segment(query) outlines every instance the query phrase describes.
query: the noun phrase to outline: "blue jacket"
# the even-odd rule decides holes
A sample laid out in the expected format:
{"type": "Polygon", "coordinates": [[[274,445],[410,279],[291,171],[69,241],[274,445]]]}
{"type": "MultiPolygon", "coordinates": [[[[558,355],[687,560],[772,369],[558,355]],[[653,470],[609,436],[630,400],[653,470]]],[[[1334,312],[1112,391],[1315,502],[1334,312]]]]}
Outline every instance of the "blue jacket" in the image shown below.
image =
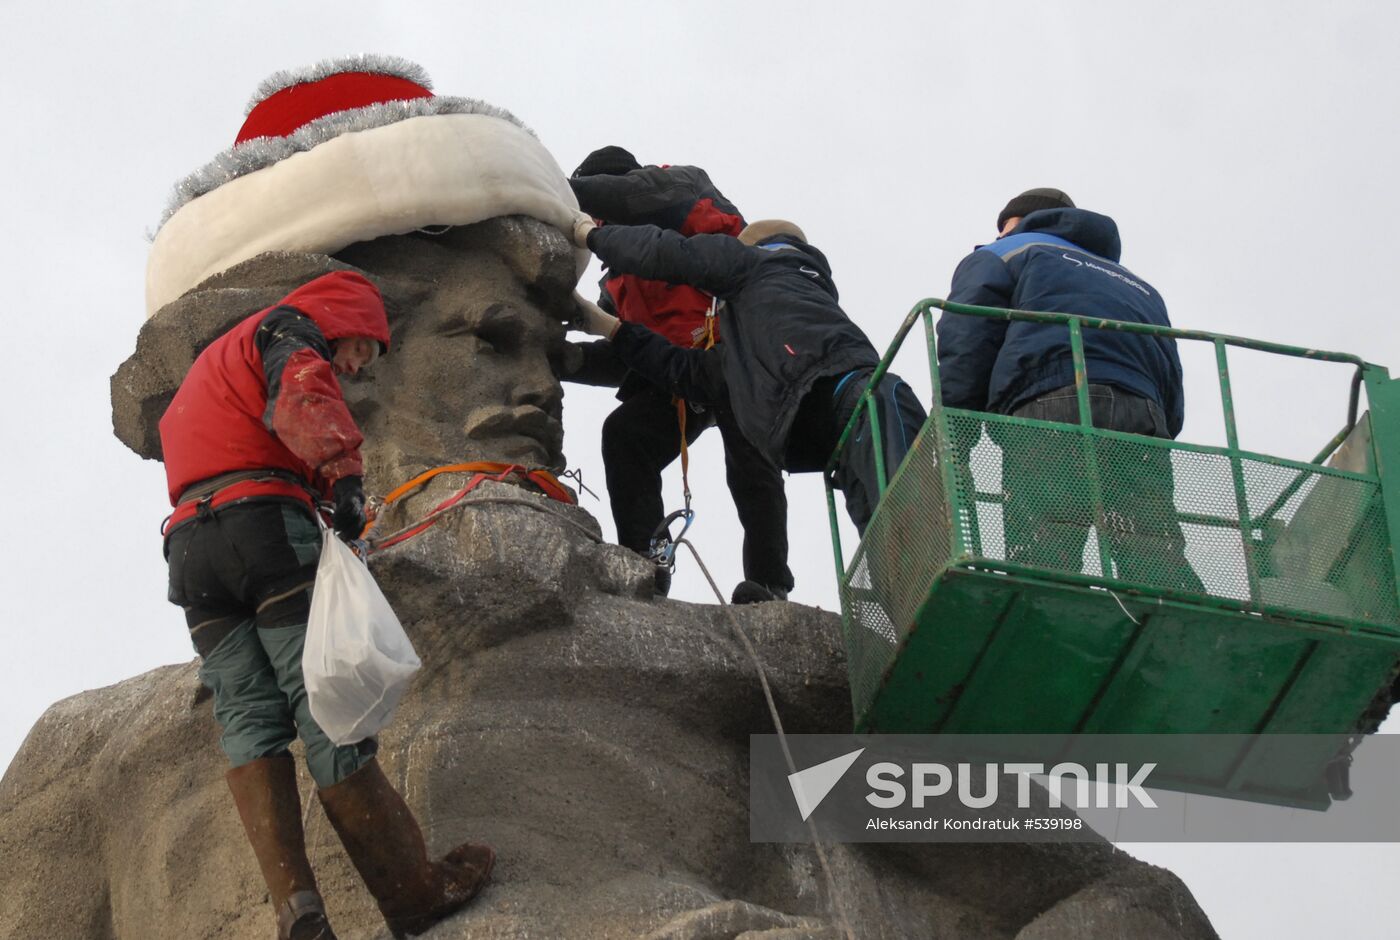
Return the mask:
{"type": "MultiPolygon", "coordinates": [[[[1010,235],[976,249],[960,263],[954,275],[949,300],[957,303],[1015,309],[1058,312],[1170,326],[1164,301],[1153,287],[1117,263],[1121,249],[1117,227],[1112,218],[1078,208],[1039,210],[1028,214],[1010,235]]],[[[1075,383],[1067,327],[944,314],[938,324],[938,356],[944,405],[1006,414],[1040,394],[1075,383]]],[[[1184,413],[1181,367],[1174,340],[1087,328],[1083,332],[1088,381],[1115,386],[1159,403],[1165,414],[1173,438],[1181,431],[1184,413]]]]}

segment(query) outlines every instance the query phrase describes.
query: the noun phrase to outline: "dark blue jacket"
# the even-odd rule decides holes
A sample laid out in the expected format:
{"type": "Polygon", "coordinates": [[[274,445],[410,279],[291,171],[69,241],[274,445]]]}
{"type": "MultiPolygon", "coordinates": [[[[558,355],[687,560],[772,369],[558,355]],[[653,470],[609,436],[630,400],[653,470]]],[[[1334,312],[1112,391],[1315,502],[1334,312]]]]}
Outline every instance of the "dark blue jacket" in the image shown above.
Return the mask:
{"type": "MultiPolygon", "coordinates": [[[[954,275],[949,301],[1002,308],[1066,313],[1170,326],[1164,301],[1153,287],[1117,263],[1121,249],[1117,226],[1111,218],[1080,208],[1039,210],[1028,214],[1010,235],[976,249],[961,262],[954,275]]],[[[944,313],[938,324],[938,356],[944,405],[1006,414],[1040,394],[1075,383],[1067,327],[991,319],[944,313]]],[[[1174,340],[1085,328],[1083,332],[1088,381],[1118,387],[1156,402],[1164,411],[1173,438],[1181,431],[1184,413],[1181,367],[1174,340]]]]}

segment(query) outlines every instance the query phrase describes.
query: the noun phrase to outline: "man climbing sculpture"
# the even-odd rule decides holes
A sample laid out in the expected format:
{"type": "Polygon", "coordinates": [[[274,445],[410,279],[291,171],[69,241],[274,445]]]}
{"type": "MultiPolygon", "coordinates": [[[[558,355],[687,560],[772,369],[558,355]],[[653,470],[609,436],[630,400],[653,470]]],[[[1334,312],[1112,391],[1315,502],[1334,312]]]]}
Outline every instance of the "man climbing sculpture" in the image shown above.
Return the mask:
{"type": "Polygon", "coordinates": [[[336,747],[311,715],[300,665],[321,538],[315,518],[317,498],[333,496],[335,532],[353,540],[365,524],[359,431],[340,394],[337,375],[353,376],[389,347],[389,330],[379,293],[365,277],[349,272],[334,272],[307,283],[274,307],[254,314],[204,349],[161,420],[160,429],[172,505],[166,540],[171,600],[184,608],[194,647],[203,659],[200,678],[212,690],[223,750],[229,758],[228,785],[267,885],[282,938],[322,940],[333,937],[306,854],[295,770],[288,747],[299,735],[323,808],[397,937],[420,932],[469,901],[483,886],[495,857],[490,847],[466,843],[432,863],[416,820],[376,763],[374,739],[336,747]]]}
{"type": "MultiPolygon", "coordinates": [[[[619,544],[647,555],[652,535],[664,517],[661,472],[711,424],[717,425],[724,442],[727,482],[744,532],[743,567],[745,580],[733,591],[735,603],[785,598],[795,583],[787,563],[786,500],[781,472],[742,433],[726,402],[701,403],[676,398],[670,389],[654,384],[633,368],[618,377],[615,353],[606,341],[571,347],[565,358],[565,378],[588,383],[618,385],[620,405],[604,420],[602,453],[619,544]]],[[[611,145],[591,153],[569,179],[582,211],[609,225],[653,224],[688,236],[703,233],[738,235],[745,223],[737,208],[716,188],[704,170],[693,166],[640,166],[630,152],[611,145]]],[[[604,275],[599,305],[624,321],[648,327],[682,349],[704,349],[719,341],[711,313],[712,295],[694,286],[610,269],[604,275]]],[[[669,582],[669,567],[657,571],[663,594],[669,582]]]]}
{"type": "MultiPolygon", "coordinates": [[[[230,764],[228,783],[272,900],[282,940],[333,938],[305,849],[290,742],[300,736],[322,806],[395,937],[417,935],[472,900],[488,879],[495,857],[491,847],[464,842],[432,862],[415,816],[379,767],[374,740],[336,747],[321,731],[309,712],[300,663],[320,542],[315,503],[332,498],[334,529],[343,538],[357,537],[364,525],[362,436],[336,376],[353,376],[389,348],[389,319],[377,285],[329,255],[358,246],[364,258],[387,260],[387,284],[406,271],[393,258],[421,231],[452,258],[487,257],[510,274],[504,296],[468,316],[458,296],[431,337],[407,327],[408,346],[473,349],[494,339],[507,348],[518,346],[526,325],[540,335],[527,289],[513,281],[512,265],[495,257],[526,239],[498,217],[531,212],[556,226],[575,212],[573,198],[555,162],[517,118],[480,101],[434,96],[421,69],[401,59],[364,56],[277,74],[262,84],[233,147],[179,183],[146,268],[148,313],[198,323],[248,307],[241,279],[300,265],[325,272],[214,338],[183,378],[158,428],[174,512],[167,534],[171,600],[184,607],[230,764]],[[492,250],[479,252],[455,234],[490,222],[492,250]]],[[[482,456],[532,462],[559,460],[558,390],[540,338],[531,357],[501,355],[501,394],[467,414],[452,414],[457,436],[490,443],[482,456]]],[[[439,462],[479,455],[439,452],[431,432],[419,447],[378,455],[370,463],[376,473],[394,472],[427,454],[439,462]]],[[[395,410],[395,390],[363,383],[354,396],[367,421],[386,421],[395,410]]],[[[532,278],[558,277],[536,252],[519,260],[532,278]]],[[[433,292],[415,291],[410,309],[450,306],[433,292]]],[[[458,271],[438,264],[431,284],[447,276],[458,289],[458,271]]],[[[569,286],[577,274],[565,258],[569,286]]]]}

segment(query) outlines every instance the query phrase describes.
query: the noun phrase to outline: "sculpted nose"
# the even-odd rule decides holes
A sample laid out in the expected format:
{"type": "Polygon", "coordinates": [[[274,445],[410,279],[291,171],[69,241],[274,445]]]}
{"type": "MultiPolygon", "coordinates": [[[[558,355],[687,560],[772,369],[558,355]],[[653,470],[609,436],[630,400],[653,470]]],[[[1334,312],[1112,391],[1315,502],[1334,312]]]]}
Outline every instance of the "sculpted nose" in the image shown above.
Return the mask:
{"type": "Polygon", "coordinates": [[[547,362],[540,362],[521,369],[517,374],[517,380],[512,390],[511,404],[518,406],[523,405],[534,406],[549,414],[557,416],[561,412],[563,393],[562,385],[547,362]]]}
{"type": "Polygon", "coordinates": [[[550,414],[558,414],[562,406],[563,389],[560,383],[549,369],[537,370],[521,376],[521,380],[514,390],[511,404],[534,406],[550,414]]]}

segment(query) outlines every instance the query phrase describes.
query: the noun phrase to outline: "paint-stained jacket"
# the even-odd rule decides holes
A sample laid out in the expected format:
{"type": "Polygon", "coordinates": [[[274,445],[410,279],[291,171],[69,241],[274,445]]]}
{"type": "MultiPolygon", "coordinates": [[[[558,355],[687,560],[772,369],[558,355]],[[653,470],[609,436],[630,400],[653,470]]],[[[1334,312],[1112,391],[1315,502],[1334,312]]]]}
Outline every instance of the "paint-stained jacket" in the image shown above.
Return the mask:
{"type": "MultiPolygon", "coordinates": [[[[982,306],[1068,313],[1149,324],[1170,325],[1164,301],[1151,285],[1118,263],[1121,247],[1116,223],[1106,216],[1075,207],[1030,212],[1009,235],[973,251],[956,268],[949,297],[950,301],[982,306]]],[[[1004,413],[1045,392],[1073,384],[1074,378],[1067,327],[1018,321],[995,320],[945,313],[938,323],[938,354],[943,401],[948,406],[1004,413]]],[[[1174,340],[1085,328],[1083,335],[1088,381],[1116,386],[1156,402],[1164,410],[1172,437],[1180,432],[1184,415],[1182,371],[1174,340]]]]}
{"type": "Polygon", "coordinates": [[[818,249],[786,236],[775,236],[754,247],[726,235],[698,235],[690,238],[652,226],[605,226],[590,233],[587,244],[612,270],[689,284],[722,299],[719,316],[724,343],[708,351],[679,348],[638,324],[621,323],[612,343],[626,365],[673,394],[702,404],[728,401],[743,434],[777,466],[784,466],[793,419],[804,396],[819,378],[877,365],[880,357],[863,333],[842,311],[827,259],[818,249]]]}
{"type": "MultiPolygon", "coordinates": [[[[738,235],[746,223],[737,208],[719,191],[702,168],[678,165],[642,167],[623,174],[576,177],[569,180],[582,210],[607,224],[655,225],[687,236],[704,233],[738,235]]],[[[608,270],[603,279],[603,307],[615,313],[620,319],[645,326],[684,347],[703,345],[705,318],[710,306],[710,295],[693,286],[608,270]]]]}
{"type": "Polygon", "coordinates": [[[307,489],[327,493],[335,480],[363,472],[359,448],[363,438],[347,408],[331,363],[330,341],[359,335],[375,339],[387,351],[390,331],[378,288],[358,273],[339,271],[311,280],[273,306],[252,315],[213,342],[198,356],[159,424],[170,499],[178,508],[169,521],[172,526],[194,515],[194,505],[177,506],[181,494],[192,485],[230,472],[263,469],[282,471],[305,483],[305,487],[284,479],[239,482],[220,490],[213,498],[214,507],[249,498],[292,498],[311,504],[307,489]]]}

